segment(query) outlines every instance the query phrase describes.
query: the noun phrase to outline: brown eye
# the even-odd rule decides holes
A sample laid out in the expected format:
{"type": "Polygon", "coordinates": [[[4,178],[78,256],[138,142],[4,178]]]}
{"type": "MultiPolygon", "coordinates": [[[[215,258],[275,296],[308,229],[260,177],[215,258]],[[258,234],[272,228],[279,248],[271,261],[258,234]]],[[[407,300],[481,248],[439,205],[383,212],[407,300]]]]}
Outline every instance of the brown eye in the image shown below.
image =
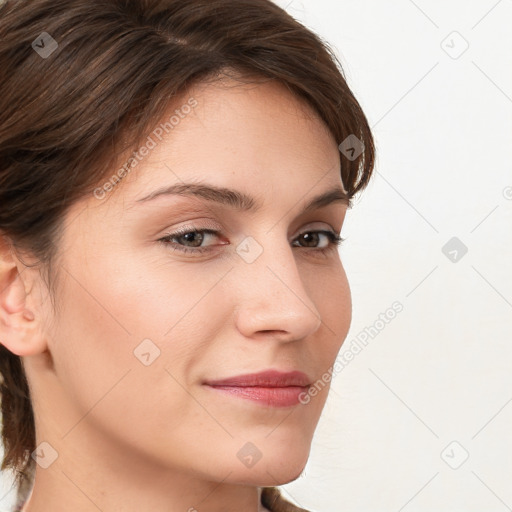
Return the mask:
{"type": "Polygon", "coordinates": [[[315,231],[311,231],[305,232],[299,235],[296,240],[300,241],[302,245],[300,247],[317,249],[321,251],[324,250],[328,250],[332,248],[336,248],[345,240],[334,232],[329,230],[317,230],[315,231]],[[322,247],[318,247],[319,240],[321,244],[322,239],[322,235],[327,238],[327,243],[322,247]]]}
{"type": "Polygon", "coordinates": [[[209,235],[214,236],[218,236],[220,232],[210,229],[194,229],[186,228],[166,235],[158,241],[168,246],[173,250],[179,251],[185,253],[203,253],[211,250],[210,246],[202,246],[204,240],[208,238],[209,235]]]}

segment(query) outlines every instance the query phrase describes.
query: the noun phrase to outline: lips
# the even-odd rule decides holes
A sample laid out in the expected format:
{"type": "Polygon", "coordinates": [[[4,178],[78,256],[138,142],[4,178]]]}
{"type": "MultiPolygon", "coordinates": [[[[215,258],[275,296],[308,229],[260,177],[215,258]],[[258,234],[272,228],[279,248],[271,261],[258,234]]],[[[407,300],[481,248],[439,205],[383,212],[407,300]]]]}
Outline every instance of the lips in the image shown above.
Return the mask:
{"type": "Polygon", "coordinates": [[[282,372],[274,370],[269,370],[264,372],[242,375],[219,380],[208,381],[203,384],[222,395],[239,399],[249,400],[260,405],[268,407],[286,407],[295,406],[300,403],[300,396],[307,391],[310,385],[310,379],[302,372],[297,371],[287,372],[282,372]]]}
{"type": "Polygon", "coordinates": [[[310,385],[310,380],[306,374],[300,371],[282,372],[275,370],[268,370],[262,372],[231,377],[219,380],[206,381],[205,384],[212,386],[248,387],[282,388],[292,386],[305,387],[310,385]]]}

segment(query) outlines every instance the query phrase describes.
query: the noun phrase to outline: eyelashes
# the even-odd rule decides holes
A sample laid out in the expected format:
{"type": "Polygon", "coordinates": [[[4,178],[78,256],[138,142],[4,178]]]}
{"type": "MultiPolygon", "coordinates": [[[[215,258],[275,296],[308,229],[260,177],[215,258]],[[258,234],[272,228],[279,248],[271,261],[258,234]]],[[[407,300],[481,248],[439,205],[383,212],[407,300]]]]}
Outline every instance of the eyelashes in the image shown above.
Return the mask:
{"type": "MultiPolygon", "coordinates": [[[[168,234],[158,240],[158,241],[171,250],[185,254],[204,254],[218,249],[219,243],[215,246],[200,246],[209,237],[218,238],[221,234],[219,231],[207,228],[201,229],[184,228],[168,234]],[[186,246],[176,240],[187,243],[197,244],[199,245],[186,246]],[[197,239],[194,237],[201,235],[197,239]]],[[[324,254],[333,251],[337,251],[338,247],[346,240],[332,230],[309,230],[298,235],[294,241],[294,243],[306,237],[306,243],[321,241],[322,236],[327,239],[327,246],[321,247],[306,247],[294,245],[296,247],[318,253],[324,254]]],[[[219,245],[228,245],[224,243],[219,245]]]]}

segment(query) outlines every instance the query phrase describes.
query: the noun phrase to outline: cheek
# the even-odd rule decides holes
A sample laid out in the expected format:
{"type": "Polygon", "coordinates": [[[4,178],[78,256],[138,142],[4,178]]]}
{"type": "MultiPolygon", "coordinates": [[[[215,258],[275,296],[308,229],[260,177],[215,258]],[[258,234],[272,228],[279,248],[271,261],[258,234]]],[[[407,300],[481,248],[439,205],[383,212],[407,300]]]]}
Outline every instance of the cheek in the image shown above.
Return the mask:
{"type": "Polygon", "coordinates": [[[307,406],[313,418],[319,417],[326,401],[332,380],[336,376],[335,362],[342,345],[346,338],[351,325],[352,311],[351,293],[349,283],[340,260],[335,264],[303,273],[305,286],[322,319],[320,329],[307,341],[306,348],[307,356],[304,361],[315,370],[315,384],[316,392],[309,397],[310,401],[307,406]]]}
{"type": "Polygon", "coordinates": [[[71,405],[69,418],[63,418],[63,429],[69,428],[91,410],[90,418],[101,419],[102,423],[120,428],[119,418],[124,418],[133,435],[165,416],[167,426],[180,415],[168,413],[177,409],[185,412],[191,403],[183,389],[177,382],[183,382],[194,350],[193,340],[180,336],[178,328],[187,324],[180,321],[186,314],[190,302],[184,294],[182,283],[171,287],[146,280],[133,267],[131,272],[117,266],[97,266],[94,273],[86,269],[70,268],[61,288],[59,313],[50,336],[50,348],[55,366],[55,371],[63,386],[71,405]],[[174,293],[173,288],[180,290],[180,294],[174,293]],[[166,370],[172,367],[172,375],[166,370]]]}
{"type": "MultiPolygon", "coordinates": [[[[51,349],[57,376],[63,389],[65,403],[57,410],[62,411],[59,423],[64,442],[82,442],[91,430],[100,443],[115,444],[130,451],[135,447],[155,458],[185,466],[190,463],[188,454],[180,448],[190,443],[190,439],[218,435],[218,426],[191,397],[190,372],[202,351],[201,340],[208,338],[203,325],[192,322],[196,327],[192,331],[186,319],[194,318],[195,308],[188,312],[197,300],[197,296],[174,296],[166,286],[166,298],[146,283],[145,287],[134,280],[113,277],[109,280],[89,279],[87,292],[72,279],[68,280],[63,291],[63,305],[55,329],[51,349]]],[[[177,283],[179,290],[184,284],[177,283]]]]}
{"type": "Polygon", "coordinates": [[[326,345],[324,352],[327,360],[332,361],[341,347],[348,333],[352,319],[352,305],[350,288],[346,273],[340,260],[338,260],[331,266],[322,268],[315,272],[308,273],[306,285],[311,297],[317,308],[322,320],[322,328],[324,332],[322,339],[326,345]]]}

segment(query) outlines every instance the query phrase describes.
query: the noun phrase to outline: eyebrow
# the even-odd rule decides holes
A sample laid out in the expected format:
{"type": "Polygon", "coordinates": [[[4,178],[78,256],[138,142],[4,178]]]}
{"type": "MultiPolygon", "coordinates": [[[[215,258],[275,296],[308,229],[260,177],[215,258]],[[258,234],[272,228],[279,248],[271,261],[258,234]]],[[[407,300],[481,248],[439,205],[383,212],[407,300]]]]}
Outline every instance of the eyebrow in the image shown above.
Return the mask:
{"type": "MultiPolygon", "coordinates": [[[[178,183],[158,189],[144,197],[137,200],[136,203],[147,202],[162,196],[177,195],[197,197],[221,204],[242,211],[255,212],[261,209],[262,203],[256,200],[252,197],[240,191],[208,184],[192,183],[178,183]]],[[[332,203],[339,202],[351,209],[352,203],[350,196],[341,188],[336,187],[328,190],[313,198],[304,206],[302,212],[306,212],[326,206],[332,203]]]]}

